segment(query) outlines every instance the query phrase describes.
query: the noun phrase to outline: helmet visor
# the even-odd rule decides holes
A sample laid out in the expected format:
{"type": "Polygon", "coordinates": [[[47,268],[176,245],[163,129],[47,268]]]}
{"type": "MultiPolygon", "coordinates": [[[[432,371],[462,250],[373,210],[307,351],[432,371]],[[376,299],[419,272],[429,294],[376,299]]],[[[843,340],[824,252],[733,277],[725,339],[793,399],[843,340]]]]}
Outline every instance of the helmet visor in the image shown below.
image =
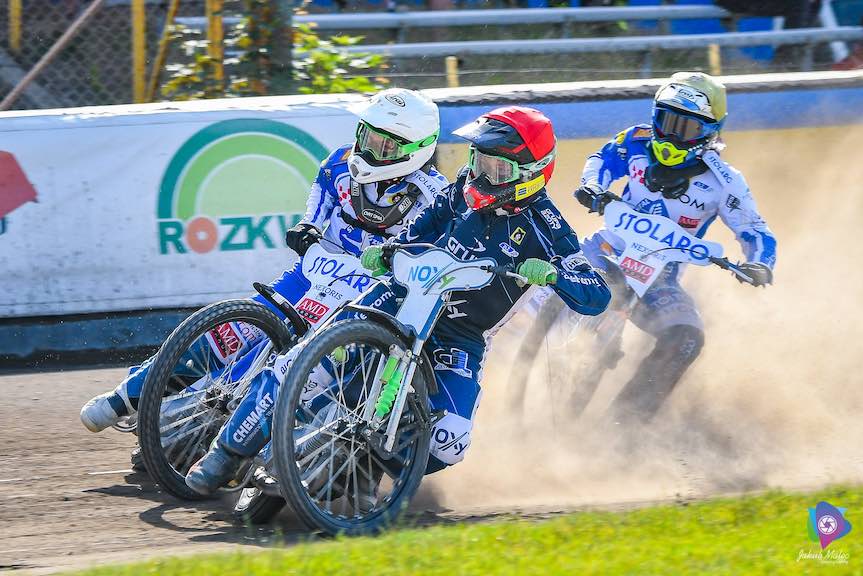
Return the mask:
{"type": "Polygon", "coordinates": [[[402,147],[401,143],[391,136],[375,129],[371,126],[364,122],[360,122],[357,127],[356,140],[360,152],[368,152],[371,156],[377,160],[394,160],[403,156],[401,149],[402,147]]]}
{"type": "Polygon", "coordinates": [[[401,159],[417,151],[434,143],[438,138],[439,130],[424,139],[414,142],[405,142],[362,121],[358,123],[356,137],[357,147],[360,152],[366,152],[379,161],[389,161],[401,159]]]}
{"type": "Polygon", "coordinates": [[[657,109],[655,114],[654,127],[657,132],[657,136],[661,138],[674,137],[683,142],[691,142],[705,137],[712,133],[705,121],[694,117],[685,115],[666,109],[657,109]]]}
{"type": "Polygon", "coordinates": [[[514,160],[481,152],[475,148],[471,146],[469,158],[469,166],[475,178],[485,174],[490,184],[495,186],[511,182],[518,179],[520,170],[518,164],[514,160]]]}

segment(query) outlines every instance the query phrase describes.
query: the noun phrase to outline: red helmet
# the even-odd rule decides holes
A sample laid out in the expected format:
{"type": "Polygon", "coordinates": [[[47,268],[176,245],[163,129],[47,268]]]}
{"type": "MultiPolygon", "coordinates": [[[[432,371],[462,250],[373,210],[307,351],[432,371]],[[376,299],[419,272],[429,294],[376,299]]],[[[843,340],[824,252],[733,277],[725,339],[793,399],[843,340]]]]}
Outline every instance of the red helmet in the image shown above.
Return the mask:
{"type": "Polygon", "coordinates": [[[473,210],[490,209],[503,206],[516,206],[543,189],[550,179],[554,166],[556,140],[550,120],[538,110],[519,106],[509,106],[496,109],[481,116],[475,121],[456,130],[454,134],[471,142],[468,166],[470,171],[463,189],[463,193],[468,204],[473,210]]]}

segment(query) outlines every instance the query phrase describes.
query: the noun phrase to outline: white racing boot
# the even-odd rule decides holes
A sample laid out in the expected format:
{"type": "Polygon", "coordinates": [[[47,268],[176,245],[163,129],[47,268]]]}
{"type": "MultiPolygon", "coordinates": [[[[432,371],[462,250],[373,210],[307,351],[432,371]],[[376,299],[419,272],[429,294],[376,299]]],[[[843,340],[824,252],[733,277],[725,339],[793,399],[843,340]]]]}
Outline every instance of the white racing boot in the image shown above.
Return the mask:
{"type": "Polygon", "coordinates": [[[82,407],[80,417],[82,424],[90,431],[96,433],[112,426],[124,417],[130,415],[135,412],[125,394],[125,388],[121,387],[120,389],[101,394],[93,398],[82,407]]]}

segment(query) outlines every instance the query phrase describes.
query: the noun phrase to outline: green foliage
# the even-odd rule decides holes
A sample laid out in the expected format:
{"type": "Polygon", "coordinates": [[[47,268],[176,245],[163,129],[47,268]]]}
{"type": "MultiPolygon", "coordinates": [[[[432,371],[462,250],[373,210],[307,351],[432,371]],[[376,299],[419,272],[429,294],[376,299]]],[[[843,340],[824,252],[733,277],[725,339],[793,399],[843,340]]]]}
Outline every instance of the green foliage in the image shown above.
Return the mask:
{"type": "Polygon", "coordinates": [[[858,518],[863,510],[863,487],[848,489],[835,488],[805,495],[776,492],[739,498],[725,498],[690,504],[669,504],[620,512],[581,512],[542,522],[528,522],[516,519],[490,524],[442,525],[424,529],[393,530],[377,538],[355,538],[300,544],[288,549],[159,560],[127,567],[104,568],[85,572],[82,576],[180,576],[253,574],[257,576],[306,575],[331,575],[348,576],[420,574],[426,575],[557,574],[694,574],[752,575],[799,574],[860,574],[863,560],[863,540],[857,532],[863,524],[858,518]],[[807,509],[822,499],[846,509],[853,528],[848,536],[831,544],[826,552],[847,557],[848,564],[823,564],[818,560],[799,556],[818,553],[821,547],[807,539],[807,509]]]}
{"type": "Polygon", "coordinates": [[[384,67],[385,61],[381,55],[353,54],[345,52],[343,48],[359,43],[363,38],[344,35],[333,36],[328,40],[322,40],[309,25],[296,26],[294,38],[296,48],[294,64],[294,76],[301,84],[299,91],[307,94],[320,93],[369,92],[379,90],[387,80],[381,79],[372,80],[364,75],[376,69],[384,67]]]}
{"type": "Polygon", "coordinates": [[[284,27],[274,3],[269,0],[243,0],[243,20],[238,26],[226,27],[224,42],[224,83],[214,80],[217,63],[208,53],[209,42],[202,31],[177,25],[171,31],[171,44],[180,48],[180,61],[166,65],[169,76],[161,88],[162,97],[169,100],[187,100],[220,97],[233,97],[270,94],[274,76],[282,69],[290,69],[299,92],[309,94],[318,93],[367,92],[379,90],[386,80],[380,79],[373,80],[368,77],[377,69],[385,67],[385,59],[379,55],[348,54],[343,48],[359,43],[363,38],[341,35],[322,40],[313,29],[303,24],[294,30],[295,60],[292,64],[274,62],[274,44],[284,27]]]}

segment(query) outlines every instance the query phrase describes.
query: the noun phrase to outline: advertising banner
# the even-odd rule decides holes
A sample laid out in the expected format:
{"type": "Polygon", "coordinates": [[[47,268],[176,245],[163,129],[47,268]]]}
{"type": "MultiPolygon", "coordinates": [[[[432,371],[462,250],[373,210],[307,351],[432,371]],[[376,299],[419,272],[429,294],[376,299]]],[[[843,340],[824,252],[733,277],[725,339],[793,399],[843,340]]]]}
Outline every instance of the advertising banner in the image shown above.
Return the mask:
{"type": "Polygon", "coordinates": [[[335,147],[352,140],[356,119],[345,107],[357,98],[326,98],[321,102],[288,98],[222,105],[222,109],[167,111],[161,109],[115,107],[43,114],[34,113],[6,116],[0,124],[0,317],[35,316],[199,306],[220,299],[250,294],[252,281],[270,281],[291,265],[293,253],[284,247],[284,235],[305,213],[307,195],[321,162],[335,147]]]}

